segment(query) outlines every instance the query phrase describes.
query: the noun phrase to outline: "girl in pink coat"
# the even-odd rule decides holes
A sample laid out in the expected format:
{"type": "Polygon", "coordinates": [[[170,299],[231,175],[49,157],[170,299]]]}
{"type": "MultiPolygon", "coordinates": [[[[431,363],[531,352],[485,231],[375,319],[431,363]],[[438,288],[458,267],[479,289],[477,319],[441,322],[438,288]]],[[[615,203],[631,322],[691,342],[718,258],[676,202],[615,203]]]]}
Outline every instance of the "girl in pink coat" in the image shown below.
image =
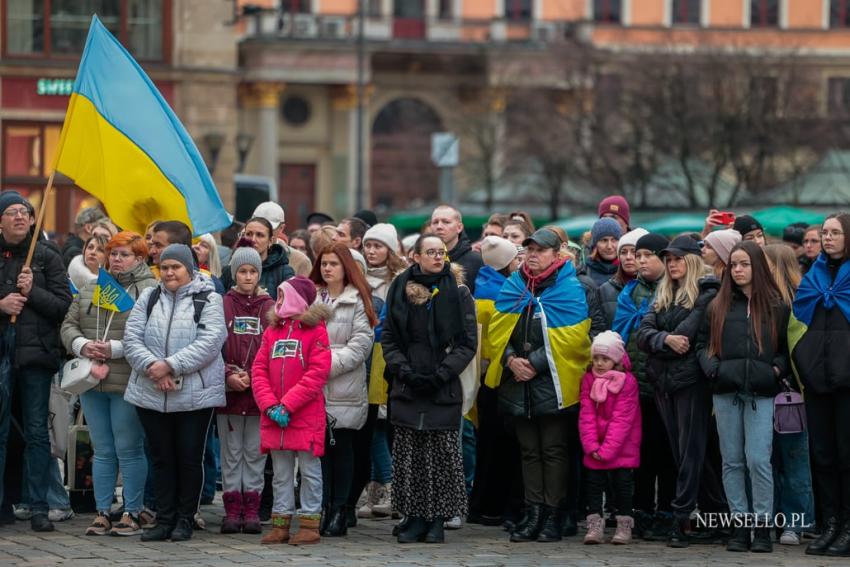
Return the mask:
{"type": "Polygon", "coordinates": [[[273,530],[262,539],[263,544],[289,543],[294,545],[319,542],[318,531],[322,501],[322,471],[320,458],[324,452],[326,418],[323,391],[331,366],[331,354],[325,321],[330,317],[330,310],[322,304],[314,305],[317,290],[310,280],[302,276],[295,276],[278,287],[272,319],[264,334],[252,368],[253,394],[261,413],[260,438],[261,451],[272,455],[274,474],[273,486],[274,500],[272,519],[273,530]],[[294,489],[296,456],[301,474],[299,531],[290,537],[290,523],[295,512],[294,489]]]}
{"type": "Polygon", "coordinates": [[[610,485],[616,511],[617,528],[611,543],[624,544],[630,543],[633,520],[632,504],[634,485],[633,470],[640,465],[641,421],[637,380],[630,371],[631,367],[622,338],[616,332],[606,331],[595,337],[591,348],[592,366],[582,379],[580,394],[579,432],[583,448],[587,480],[586,491],[588,502],[587,532],[584,539],[584,544],[596,544],[604,542],[603,491],[610,485]]]}

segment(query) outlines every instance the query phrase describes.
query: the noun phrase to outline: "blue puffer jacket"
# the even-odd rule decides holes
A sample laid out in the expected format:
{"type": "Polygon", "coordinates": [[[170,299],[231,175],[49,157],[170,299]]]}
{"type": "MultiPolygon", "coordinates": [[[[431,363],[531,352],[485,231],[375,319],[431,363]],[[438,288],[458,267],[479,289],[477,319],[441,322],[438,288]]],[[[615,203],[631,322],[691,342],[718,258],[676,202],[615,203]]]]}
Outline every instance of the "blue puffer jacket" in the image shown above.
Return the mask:
{"type": "Polygon", "coordinates": [[[124,338],[125,358],[133,369],[123,398],[135,406],[167,413],[226,406],[224,366],[221,350],[227,335],[221,296],[214,292],[213,282],[205,275],[196,272],[194,279],[175,293],[168,292],[161,283],[161,294],[148,319],[147,306],[153,288],[146,289],[138,299],[126,323],[124,338]],[[154,382],[145,375],[145,369],[156,360],[165,360],[173,370],[174,377],[182,376],[182,389],[170,392],[159,391],[154,382]],[[200,323],[195,325],[193,296],[201,292],[210,292],[201,314],[200,323]]]}

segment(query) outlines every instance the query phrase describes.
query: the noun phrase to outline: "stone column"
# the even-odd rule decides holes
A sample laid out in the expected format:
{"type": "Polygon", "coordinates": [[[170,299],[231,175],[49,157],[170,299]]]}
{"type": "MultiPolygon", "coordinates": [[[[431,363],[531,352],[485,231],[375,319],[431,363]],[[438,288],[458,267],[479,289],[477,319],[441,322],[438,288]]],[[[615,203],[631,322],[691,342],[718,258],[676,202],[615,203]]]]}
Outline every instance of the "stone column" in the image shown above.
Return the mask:
{"type": "Polygon", "coordinates": [[[243,86],[241,94],[242,106],[255,112],[257,120],[257,138],[254,143],[252,151],[257,152],[257,173],[274,179],[277,184],[279,180],[279,130],[278,126],[279,122],[278,113],[280,97],[285,88],[285,84],[268,82],[255,82],[243,86]]]}

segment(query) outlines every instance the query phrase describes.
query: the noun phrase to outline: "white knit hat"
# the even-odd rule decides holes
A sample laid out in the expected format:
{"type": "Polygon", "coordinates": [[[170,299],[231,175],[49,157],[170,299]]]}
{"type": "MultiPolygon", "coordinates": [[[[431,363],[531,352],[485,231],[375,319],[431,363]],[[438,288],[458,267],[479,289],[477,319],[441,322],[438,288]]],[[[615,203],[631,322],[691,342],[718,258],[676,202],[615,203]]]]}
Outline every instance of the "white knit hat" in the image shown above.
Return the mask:
{"type": "Polygon", "coordinates": [[[420,236],[420,233],[414,233],[404,237],[402,240],[403,252],[407,253],[411,250],[420,236]]]}
{"type": "Polygon", "coordinates": [[[642,228],[637,228],[624,234],[619,240],[617,250],[618,256],[623,246],[636,246],[638,240],[643,236],[649,233],[648,231],[642,228]]]}
{"type": "Polygon", "coordinates": [[[518,253],[518,249],[516,245],[508,240],[497,236],[492,235],[485,237],[482,241],[480,251],[484,264],[496,270],[500,270],[508,266],[518,253]]]}
{"type": "Polygon", "coordinates": [[[368,267],[365,257],[357,250],[352,248],[348,248],[355,262],[359,264],[361,268],[364,275],[366,274],[368,267]]]}
{"type": "Polygon", "coordinates": [[[399,252],[399,241],[396,229],[393,225],[386,223],[378,223],[367,230],[363,238],[364,243],[369,240],[375,240],[382,243],[398,256],[399,252]]]}

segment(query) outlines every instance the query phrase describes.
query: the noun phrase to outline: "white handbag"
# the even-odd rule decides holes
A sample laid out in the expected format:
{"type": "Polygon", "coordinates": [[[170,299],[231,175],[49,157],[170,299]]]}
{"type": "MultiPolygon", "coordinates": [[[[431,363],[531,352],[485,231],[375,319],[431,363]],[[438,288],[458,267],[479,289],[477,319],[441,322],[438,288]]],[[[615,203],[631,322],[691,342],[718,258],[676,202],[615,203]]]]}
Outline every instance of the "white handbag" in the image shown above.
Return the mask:
{"type": "Polygon", "coordinates": [[[92,364],[92,360],[81,357],[77,357],[66,362],[63,368],[62,377],[61,388],[67,392],[78,395],[84,393],[98,384],[99,380],[91,375],[92,364]]]}
{"type": "Polygon", "coordinates": [[[71,395],[60,388],[58,379],[51,380],[51,391],[49,401],[48,427],[52,456],[65,460],[67,451],[68,428],[72,423],[71,395]]]}

